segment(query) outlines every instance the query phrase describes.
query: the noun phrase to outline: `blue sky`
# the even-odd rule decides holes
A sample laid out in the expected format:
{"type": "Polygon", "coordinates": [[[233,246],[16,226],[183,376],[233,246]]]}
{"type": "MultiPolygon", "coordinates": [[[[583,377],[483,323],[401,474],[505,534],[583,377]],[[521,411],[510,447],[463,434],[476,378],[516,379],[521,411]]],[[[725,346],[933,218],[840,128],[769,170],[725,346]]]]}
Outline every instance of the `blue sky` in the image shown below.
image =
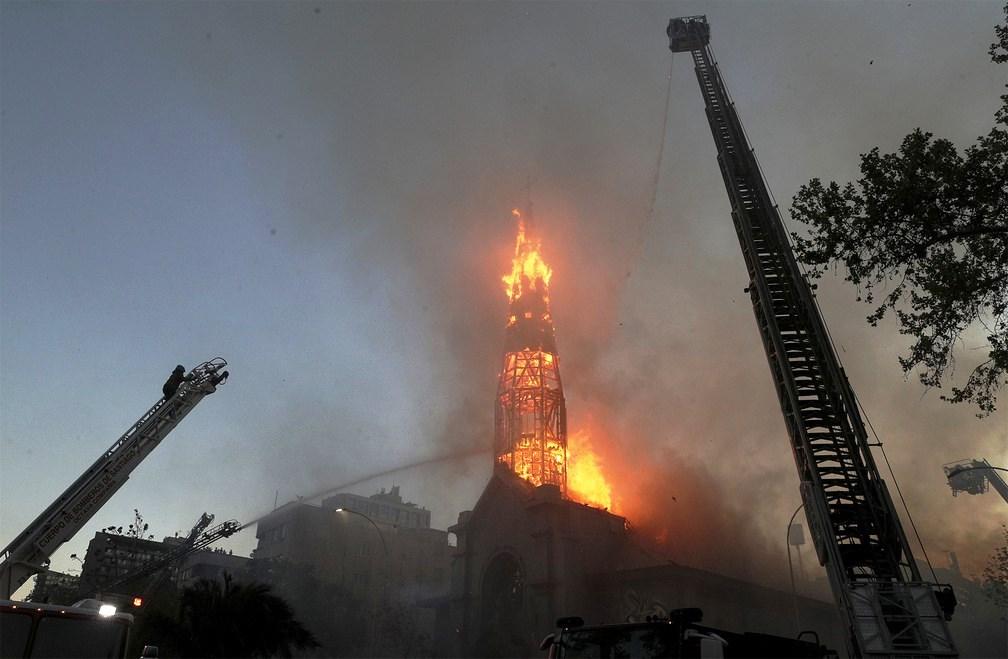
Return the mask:
{"type": "MultiPolygon", "coordinates": [[[[246,522],[283,500],[430,456],[490,445],[496,368],[506,301],[499,284],[514,232],[509,209],[521,203],[529,176],[554,279],[554,306],[571,418],[609,410],[635,452],[671,447],[684,462],[701,461],[715,484],[709,494],[752,519],[752,533],[775,538],[798,501],[796,478],[751,315],[741,295],[744,274],[689,57],[674,58],[671,118],[654,222],[646,223],[669,59],[663,30],[669,16],[708,12],[715,52],[781,206],[807,178],[854,176],[858,154],[877,144],[888,150],[917,125],[965,145],[989,127],[1005,75],[985,54],[1000,13],[999,3],[676,3],[672,4],[10,3],[0,4],[0,538],[5,544],[152,404],[171,368],[221,355],[231,361],[232,380],[188,417],[81,533],[54,557],[54,568],[69,568],[96,528],[127,523],[137,507],[160,536],[189,528],[204,510],[246,522]]],[[[1003,412],[981,422],[902,378],[895,356],[906,343],[888,326],[871,331],[849,288],[828,282],[820,297],[854,384],[881,432],[932,550],[956,549],[973,568],[987,554],[1003,515],[993,497],[951,499],[939,465],[966,456],[1008,463],[1008,423],[1003,412]]],[[[478,456],[397,474],[406,496],[432,509],[441,528],[474,503],[489,472],[489,459],[478,456]]],[[[228,545],[246,554],[256,543],[248,531],[228,545]]],[[[393,483],[388,477],[357,488],[363,495],[393,483]]]]}

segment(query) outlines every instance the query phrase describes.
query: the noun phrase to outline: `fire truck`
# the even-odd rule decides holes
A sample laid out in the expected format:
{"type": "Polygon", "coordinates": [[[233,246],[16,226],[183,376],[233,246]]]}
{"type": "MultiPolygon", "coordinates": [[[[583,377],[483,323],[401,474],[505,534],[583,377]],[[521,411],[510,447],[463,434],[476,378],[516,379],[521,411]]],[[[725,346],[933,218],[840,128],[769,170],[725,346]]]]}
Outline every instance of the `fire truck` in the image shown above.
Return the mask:
{"type": "Polygon", "coordinates": [[[127,613],[118,612],[114,606],[93,600],[85,600],[73,606],[15,602],[0,599],[0,657],[7,659],[37,657],[75,657],[81,659],[105,659],[113,657],[121,658],[125,656],[129,630],[134,617],[127,613]]]}
{"type": "Polygon", "coordinates": [[[795,258],[789,236],[710,47],[710,27],[704,15],[673,18],[666,29],[671,52],[690,52],[717,153],[717,160],[731,205],[731,213],[748,274],[747,288],[799,473],[802,501],[820,564],[825,567],[838,609],[846,625],[847,651],[853,657],[876,658],[913,657],[917,659],[958,656],[947,624],[956,605],[951,587],[923,580],[887,487],[876,465],[858,401],[841,364],[810,285],[795,258]]]}
{"type": "MultiPolygon", "coordinates": [[[[710,47],[710,27],[704,15],[673,18],[667,28],[670,51],[690,53],[717,153],[717,160],[731,205],[731,213],[749,277],[745,290],[749,295],[800,478],[800,494],[819,561],[825,568],[845,630],[848,655],[866,659],[928,659],[959,656],[947,625],[957,602],[950,586],[923,580],[887,487],[874,460],[859,403],[843,369],[810,285],[796,260],[788,234],[710,47]]],[[[755,635],[735,635],[703,628],[687,614],[676,619],[635,625],[614,625],[588,628],[560,623],[561,633],[544,641],[552,656],[657,656],[680,657],[781,656],[824,656],[811,646],[794,645],[794,655],[783,642],[764,654],[746,645],[755,635]],[[646,645],[660,636],[671,650],[655,653],[646,645]],[[618,637],[624,645],[616,652],[612,643],[618,637]]]]}
{"type": "Polygon", "coordinates": [[[126,482],[134,470],[204,397],[214,392],[228,377],[227,362],[219,357],[201,364],[188,373],[174,394],[160,399],[149,409],[0,553],[0,621],[1,657],[33,656],[120,657],[125,650],[126,633],[133,616],[116,612],[111,605],[88,599],[71,607],[17,602],[7,599],[32,576],[47,569],[52,554],[75,535],[126,482]]]}
{"type": "Polygon", "coordinates": [[[580,617],[561,618],[557,623],[560,632],[547,636],[539,648],[547,652],[549,659],[601,658],[605,659],[622,657],[684,659],[775,658],[836,659],[837,654],[819,643],[817,636],[811,632],[805,632],[796,639],[757,633],[735,633],[701,625],[702,613],[698,608],[673,610],[667,618],[652,618],[643,622],[594,626],[584,626],[580,617]]]}

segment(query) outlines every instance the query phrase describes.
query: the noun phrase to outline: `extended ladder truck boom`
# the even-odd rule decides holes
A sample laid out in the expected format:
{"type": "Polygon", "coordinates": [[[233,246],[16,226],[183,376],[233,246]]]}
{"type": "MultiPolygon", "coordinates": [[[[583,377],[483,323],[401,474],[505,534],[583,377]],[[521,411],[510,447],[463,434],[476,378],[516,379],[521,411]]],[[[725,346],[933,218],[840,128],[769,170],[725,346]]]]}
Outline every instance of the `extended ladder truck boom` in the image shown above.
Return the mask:
{"type": "Polygon", "coordinates": [[[1002,478],[998,472],[1002,468],[995,468],[985,459],[970,459],[942,466],[954,497],[964,491],[972,495],[984,494],[992,486],[1008,504],[1008,483],[1002,478]]]}
{"type": "Polygon", "coordinates": [[[946,623],[954,606],[954,594],[922,579],[892,501],[873,458],[857,402],[828,335],[811,290],[794,257],[786,231],[709,46],[710,28],[704,15],[671,19],[667,31],[671,51],[691,53],[717,151],[717,159],[731,204],[731,212],[749,275],[748,291],[786,424],[801,482],[802,499],[820,563],[825,566],[838,607],[847,625],[849,653],[858,657],[953,657],[958,655],[946,623]]]}
{"type": "Polygon", "coordinates": [[[138,419],[107,451],[0,553],[0,599],[7,599],[34,574],[44,570],[49,559],[56,550],[76,534],[128,479],[132,472],[205,396],[212,393],[228,376],[225,359],[216,358],[199,365],[188,374],[173,396],[161,399],[138,419]]]}
{"type": "Polygon", "coordinates": [[[164,557],[146,563],[133,572],[120,578],[110,585],[103,587],[103,591],[115,592],[119,588],[147,577],[155,577],[152,583],[147,585],[145,593],[153,591],[158,582],[157,578],[159,574],[165,574],[168,568],[180,564],[182,560],[193,554],[206,548],[220,540],[229,537],[241,529],[240,523],[235,520],[228,520],[205,531],[197,537],[192,538],[191,542],[184,543],[164,557]]]}

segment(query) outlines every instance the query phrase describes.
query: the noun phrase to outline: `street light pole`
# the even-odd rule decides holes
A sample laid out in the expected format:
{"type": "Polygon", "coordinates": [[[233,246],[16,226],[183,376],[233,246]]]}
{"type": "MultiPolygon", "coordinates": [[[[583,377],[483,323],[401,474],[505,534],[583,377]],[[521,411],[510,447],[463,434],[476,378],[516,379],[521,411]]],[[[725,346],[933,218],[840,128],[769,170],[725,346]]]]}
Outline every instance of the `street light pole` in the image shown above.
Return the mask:
{"type": "Polygon", "coordinates": [[[338,508],[334,511],[338,513],[343,512],[352,514],[363,518],[369,522],[375,529],[381,541],[386,559],[386,563],[388,559],[388,548],[383,533],[376,523],[368,516],[360,512],[349,509],[342,508],[338,508]]]}
{"type": "MultiPolygon", "coordinates": [[[[342,508],[337,508],[334,512],[341,513],[348,513],[361,517],[370,523],[375,529],[382,544],[385,559],[384,576],[384,581],[381,593],[382,598],[387,596],[388,584],[388,573],[390,569],[390,559],[387,544],[383,534],[380,528],[375,521],[368,516],[364,514],[354,510],[342,508]]],[[[372,629],[369,640],[370,648],[373,655],[376,642],[377,630],[377,625],[378,603],[376,599],[374,610],[374,614],[371,621],[372,629]]]]}

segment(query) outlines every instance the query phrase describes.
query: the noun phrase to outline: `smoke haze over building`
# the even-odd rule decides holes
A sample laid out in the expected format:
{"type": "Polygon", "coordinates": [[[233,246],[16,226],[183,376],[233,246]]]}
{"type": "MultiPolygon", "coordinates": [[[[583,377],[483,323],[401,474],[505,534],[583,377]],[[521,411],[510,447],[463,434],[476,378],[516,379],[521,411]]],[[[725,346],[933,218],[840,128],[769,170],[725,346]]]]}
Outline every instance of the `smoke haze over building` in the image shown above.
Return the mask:
{"type": "MultiPolygon", "coordinates": [[[[11,538],[152,403],[170,368],[222,354],[232,365],[232,381],[180,426],[93,521],[94,528],[124,521],[136,506],[162,534],[189,527],[204,509],[245,522],[284,501],[403,464],[456,451],[470,456],[396,474],[442,529],[474,501],[490,472],[494,400],[507,304],[499,283],[514,249],[512,208],[521,204],[531,176],[538,229],[554,276],[550,285],[571,433],[586,427],[617,484],[628,516],[664,539],[681,562],[714,569],[783,569],[786,523],[799,500],[794,464],[744,288],[746,277],[689,57],[674,58],[670,121],[653,222],[648,216],[670,58],[663,33],[668,16],[707,12],[716,52],[771,186],[783,205],[809,176],[846,180],[856,175],[857,155],[876,145],[890,150],[917,125],[965,146],[989,127],[1005,77],[985,54],[1001,11],[996,2],[911,4],[706,3],[593,5],[545,4],[3,4],[0,205],[3,220],[0,406],[0,536],[11,538]]],[[[951,498],[940,464],[969,456],[1008,464],[1006,413],[982,420],[903,379],[896,357],[906,343],[891,326],[869,329],[852,290],[835,280],[820,286],[820,301],[848,374],[885,446],[932,559],[955,549],[967,572],[976,572],[993,547],[1005,513],[996,497],[951,498]]],[[[87,543],[83,533],[54,557],[57,570],[87,543]]],[[[236,536],[230,545],[247,553],[255,538],[236,536]]]]}

